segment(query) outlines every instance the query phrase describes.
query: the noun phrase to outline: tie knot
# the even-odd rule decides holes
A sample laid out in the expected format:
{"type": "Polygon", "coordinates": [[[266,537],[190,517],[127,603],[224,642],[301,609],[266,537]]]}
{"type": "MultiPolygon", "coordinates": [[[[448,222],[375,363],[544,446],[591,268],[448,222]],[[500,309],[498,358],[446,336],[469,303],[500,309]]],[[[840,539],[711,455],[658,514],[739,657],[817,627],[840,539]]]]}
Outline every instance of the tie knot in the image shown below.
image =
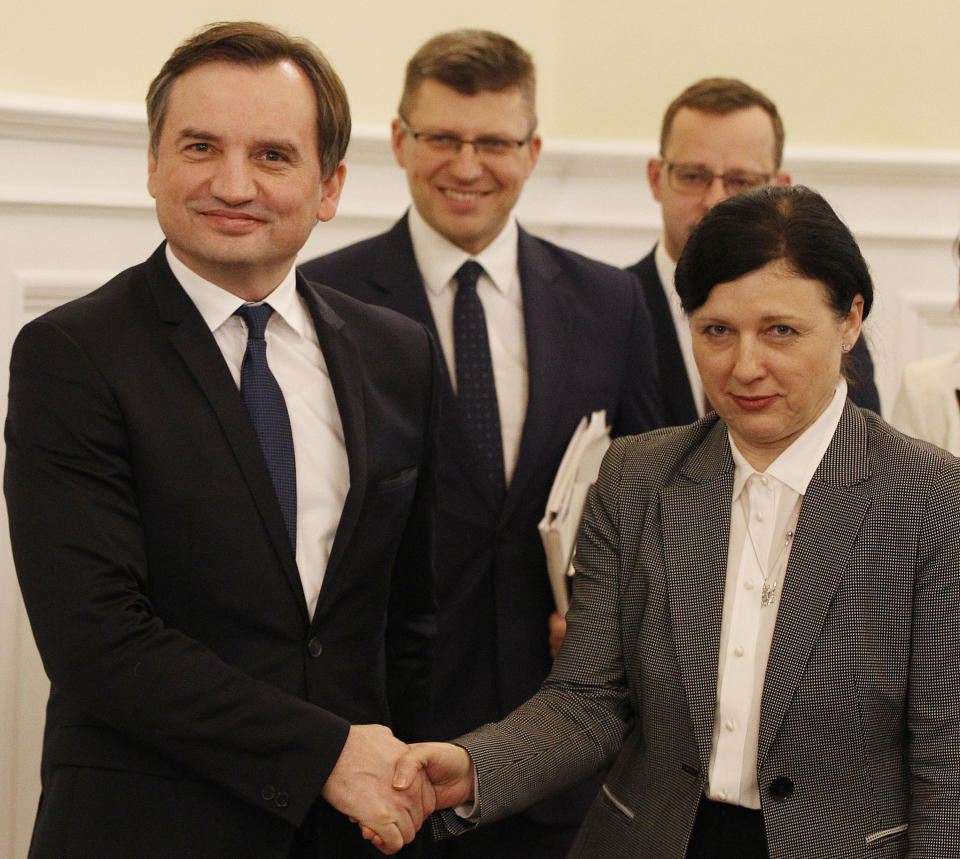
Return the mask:
{"type": "Polygon", "coordinates": [[[264,339],[265,329],[270,317],[274,313],[273,309],[268,303],[261,303],[259,304],[244,304],[235,311],[235,314],[243,318],[247,324],[248,330],[248,336],[257,339],[264,339]]]}
{"type": "Polygon", "coordinates": [[[467,260],[457,271],[455,276],[460,289],[475,289],[477,283],[480,276],[483,272],[483,266],[474,260],[467,260]]]}

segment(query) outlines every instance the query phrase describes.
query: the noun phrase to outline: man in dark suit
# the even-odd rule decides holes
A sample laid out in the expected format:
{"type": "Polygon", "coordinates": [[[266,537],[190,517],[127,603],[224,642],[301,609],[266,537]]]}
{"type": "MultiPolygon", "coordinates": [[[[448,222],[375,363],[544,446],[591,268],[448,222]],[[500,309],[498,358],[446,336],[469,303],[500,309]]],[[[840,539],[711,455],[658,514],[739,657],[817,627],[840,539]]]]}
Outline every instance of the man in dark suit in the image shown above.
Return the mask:
{"type": "MultiPolygon", "coordinates": [[[[688,238],[705,213],[722,200],[753,187],[769,184],[790,184],[790,175],[781,170],[785,129],[776,106],[766,95],[741,81],[728,78],[708,78],[692,84],[670,104],[661,123],[660,156],[647,162],[648,180],[654,197],[662,206],[663,236],[646,257],[627,269],[639,277],[654,325],[665,415],[670,425],[692,422],[708,408],[693,358],[688,324],[673,284],[674,269],[688,238]]],[[[880,412],[879,395],[874,382],[873,363],[864,337],[859,340],[848,357],[846,371],[849,377],[851,399],[860,406],[880,412]]]]}
{"type": "Polygon", "coordinates": [[[16,567],[37,644],[51,682],[42,764],[43,791],[30,852],[33,857],[362,857],[373,852],[341,812],[370,824],[398,848],[431,807],[428,795],[409,803],[388,787],[393,764],[404,747],[381,722],[407,738],[424,734],[433,623],[430,505],[432,429],[439,355],[422,325],[308,283],[294,272],[295,256],[316,224],[335,215],[351,121],[342,84],[315,46],[255,23],[209,27],[176,49],[149,89],[149,185],[167,241],[146,262],[125,271],[95,292],[28,324],[12,353],[5,486],[16,567]]]}
{"type": "MultiPolygon", "coordinates": [[[[536,690],[549,671],[548,620],[553,607],[538,526],[558,464],[580,418],[603,408],[615,434],[640,432],[661,423],[650,322],[635,278],[532,236],[516,224],[512,211],[541,149],[535,130],[534,69],[530,56],[510,39],[486,31],[457,31],[432,38],[411,59],[392,137],[394,154],[406,172],[414,206],[390,231],[304,265],[305,275],[367,301],[398,310],[430,327],[443,346],[448,372],[441,415],[438,479],[438,645],[434,695],[436,736],[452,737],[484,721],[500,718],[536,690]],[[461,301],[471,294],[480,298],[479,321],[461,301]],[[465,284],[464,275],[473,261],[481,267],[478,280],[465,284]],[[480,329],[482,362],[470,332],[480,329]]],[[[597,783],[437,850],[456,857],[563,857],[595,788],[597,783]]]]}

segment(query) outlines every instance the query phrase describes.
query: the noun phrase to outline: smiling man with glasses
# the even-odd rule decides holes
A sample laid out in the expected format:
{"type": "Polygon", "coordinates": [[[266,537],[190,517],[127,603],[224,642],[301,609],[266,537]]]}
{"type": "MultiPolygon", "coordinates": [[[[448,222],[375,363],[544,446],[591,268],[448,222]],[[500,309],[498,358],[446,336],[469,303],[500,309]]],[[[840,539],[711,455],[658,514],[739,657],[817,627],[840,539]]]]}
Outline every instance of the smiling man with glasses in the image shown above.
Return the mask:
{"type": "MultiPolygon", "coordinates": [[[[503,716],[534,692],[549,671],[548,620],[553,606],[537,524],[543,514],[552,481],[574,428],[585,414],[604,408],[615,435],[639,432],[662,424],[651,324],[638,283],[631,275],[534,237],[519,226],[512,212],[542,150],[535,109],[535,71],[529,54],[509,38],[489,31],[461,30],[435,36],[411,58],[392,136],[393,151],[407,175],[413,206],[389,232],[305,264],[306,276],[404,313],[430,326],[443,348],[449,378],[441,420],[437,509],[438,630],[434,737],[450,737],[503,716]]],[[[434,857],[563,858],[599,783],[591,784],[464,838],[432,847],[434,857]]]]}
{"type": "MultiPolygon", "coordinates": [[[[662,205],[663,237],[647,256],[628,269],[640,278],[655,328],[664,407],[668,424],[682,424],[697,419],[708,407],[694,362],[688,322],[672,283],[676,264],[691,233],[708,210],[723,200],[761,185],[790,183],[790,175],[782,170],[785,129],[776,106],[767,96],[740,80],[729,78],[708,78],[694,83],[673,100],[664,115],[660,135],[660,157],[650,159],[646,171],[653,196],[662,205]]],[[[873,380],[873,364],[864,338],[860,338],[849,356],[850,396],[858,405],[880,412],[879,396],[873,380]]]]}

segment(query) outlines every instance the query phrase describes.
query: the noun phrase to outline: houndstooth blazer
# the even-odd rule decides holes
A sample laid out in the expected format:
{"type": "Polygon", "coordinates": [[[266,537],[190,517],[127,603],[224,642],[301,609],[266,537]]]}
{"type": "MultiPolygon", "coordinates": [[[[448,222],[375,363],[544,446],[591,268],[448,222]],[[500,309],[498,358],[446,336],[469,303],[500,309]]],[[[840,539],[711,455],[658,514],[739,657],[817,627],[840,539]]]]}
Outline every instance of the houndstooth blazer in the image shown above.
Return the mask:
{"type": "MultiPolygon", "coordinates": [[[[948,859],[960,855],[960,460],[901,435],[876,416],[847,402],[840,425],[804,497],[769,657],[760,717],[758,776],[771,859],[948,859]]],[[[570,854],[580,858],[683,859],[708,771],[716,699],[717,665],[734,468],[724,423],[711,415],[691,425],[619,440],[610,449],[588,503],[577,551],[577,572],[566,640],[548,680],[537,695],[501,722],[460,738],[477,766],[481,823],[507,815],[613,760],[613,766],[570,854]]],[[[463,826],[444,818],[450,832],[463,826]]]]}

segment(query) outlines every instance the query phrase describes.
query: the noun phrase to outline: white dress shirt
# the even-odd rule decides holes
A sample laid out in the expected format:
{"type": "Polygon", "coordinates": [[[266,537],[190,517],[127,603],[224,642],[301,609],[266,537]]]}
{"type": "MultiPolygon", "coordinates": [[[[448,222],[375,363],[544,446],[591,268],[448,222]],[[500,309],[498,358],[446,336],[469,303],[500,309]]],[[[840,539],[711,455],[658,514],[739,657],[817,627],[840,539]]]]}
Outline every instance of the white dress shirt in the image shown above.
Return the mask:
{"type": "Polygon", "coordinates": [[[676,264],[670,257],[665,248],[665,243],[662,237],[655,247],[654,256],[657,271],[669,304],[673,321],[698,415],[702,417],[705,411],[705,402],[703,385],[693,356],[692,335],[690,329],[689,319],[683,309],[681,301],[675,287],[675,278],[676,264]]]}
{"type": "Polygon", "coordinates": [[[765,673],[792,540],[786,539],[786,532],[794,530],[802,498],[838,426],[847,394],[846,382],[841,380],[830,403],[821,415],[762,474],[751,467],[730,436],[730,444],[735,464],[727,570],[720,635],[717,697],[707,794],[709,798],[757,809],[761,807],[757,778],[759,719],[765,673]],[[768,605],[761,604],[764,585],[775,582],[777,586],[768,605]]]}
{"type": "Polygon", "coordinates": [[[456,390],[456,372],[453,325],[453,309],[457,286],[454,274],[467,259],[475,259],[484,269],[477,285],[477,292],[483,307],[487,327],[493,372],[499,410],[506,481],[508,486],[516,464],[528,400],[528,370],[521,286],[518,265],[518,224],[512,217],[497,237],[477,255],[472,256],[449,241],[424,221],[415,208],[410,208],[408,220],[415,257],[423,280],[442,349],[453,385],[456,390]]]}
{"type": "MultiPolygon", "coordinates": [[[[266,299],[274,310],[265,331],[268,363],[283,393],[290,420],[296,464],[297,505],[296,560],[310,617],[312,618],[350,483],[349,468],[342,424],[330,378],[312,319],[302,297],[297,293],[294,268],[266,299]]],[[[167,245],[166,255],[170,268],[210,328],[239,390],[241,367],[247,344],[246,324],[234,313],[245,301],[199,276],[177,259],[167,245]]]]}

